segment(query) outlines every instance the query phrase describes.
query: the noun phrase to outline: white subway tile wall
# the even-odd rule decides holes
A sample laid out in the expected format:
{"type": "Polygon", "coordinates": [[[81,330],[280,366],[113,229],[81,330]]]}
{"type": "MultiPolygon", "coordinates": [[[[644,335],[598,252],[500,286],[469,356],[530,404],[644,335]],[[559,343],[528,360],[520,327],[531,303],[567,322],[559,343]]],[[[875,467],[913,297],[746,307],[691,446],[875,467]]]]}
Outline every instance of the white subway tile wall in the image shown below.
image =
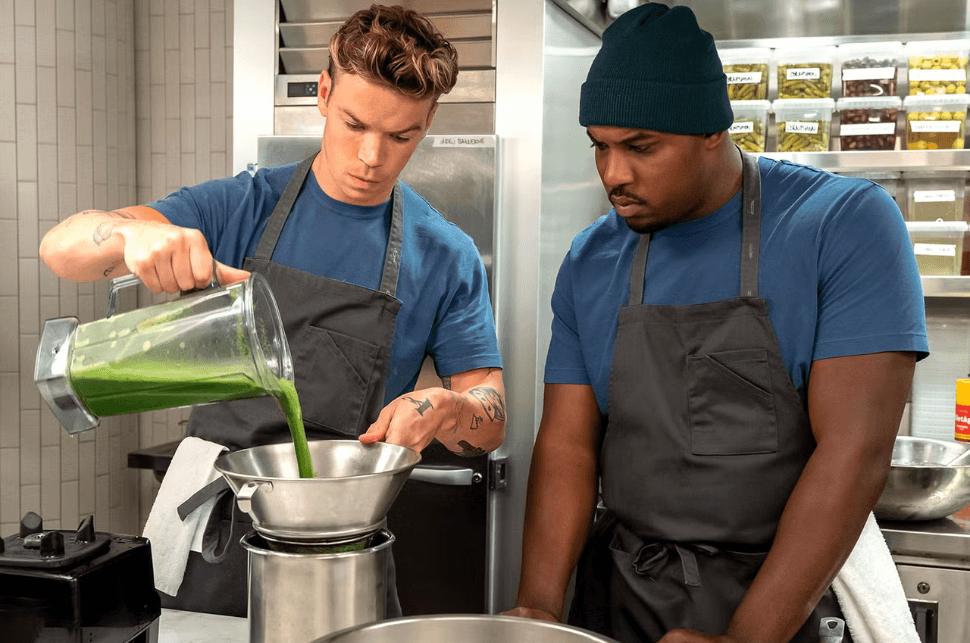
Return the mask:
{"type": "MultiPolygon", "coordinates": [[[[42,323],[51,317],[74,316],[84,323],[105,315],[107,284],[75,283],[57,278],[38,257],[39,238],[60,221],[82,209],[109,209],[150,202],[184,186],[228,175],[231,169],[232,0],[0,0],[0,329],[0,466],[0,537],[16,532],[21,517],[30,510],[42,515],[46,528],[74,529],[82,517],[93,514],[98,530],[140,534],[160,484],[151,472],[127,468],[128,452],[182,438],[187,411],[183,409],[105,418],[97,429],[75,436],[67,435],[42,401],[33,382],[33,366],[42,323]]],[[[142,288],[137,300],[147,306],[158,300],[142,288]]],[[[122,297],[122,305],[136,306],[135,294],[122,297]]]]}

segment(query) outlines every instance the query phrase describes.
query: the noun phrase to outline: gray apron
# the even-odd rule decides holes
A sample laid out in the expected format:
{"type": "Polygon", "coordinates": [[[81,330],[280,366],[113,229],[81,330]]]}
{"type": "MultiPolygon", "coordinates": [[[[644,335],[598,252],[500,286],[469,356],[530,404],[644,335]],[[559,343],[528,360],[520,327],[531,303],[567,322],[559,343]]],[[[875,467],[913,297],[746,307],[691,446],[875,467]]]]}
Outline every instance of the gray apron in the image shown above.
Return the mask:
{"type": "MultiPolygon", "coordinates": [[[[384,390],[397,314],[402,304],[396,297],[402,249],[402,199],[400,182],[395,184],[392,197],[392,214],[381,283],[379,291],[304,272],[272,261],[272,254],[291,210],[312,167],[315,154],[300,163],[278,201],[259,242],[255,256],[244,259],[243,268],[266,277],[277,303],[294,362],[295,380],[308,439],[343,439],[359,437],[377,418],[383,406],[384,390]]],[[[215,493],[220,495],[206,528],[202,555],[191,551],[182,585],[176,598],[161,594],[163,607],[246,617],[248,602],[248,554],[237,540],[252,529],[252,519],[235,507],[234,496],[221,478],[207,491],[202,491],[179,509],[184,516],[215,493]]],[[[197,406],[191,413],[187,433],[226,446],[234,450],[291,440],[288,425],[274,397],[265,397],[197,406]]],[[[396,590],[393,560],[389,558],[387,617],[401,616],[396,590]]]]}
{"type": "MultiPolygon", "coordinates": [[[[625,642],[656,642],[670,629],[687,628],[710,634],[722,634],[769,551],[785,504],[815,446],[804,393],[796,390],[786,370],[764,299],[758,297],[761,188],[757,159],[743,153],[742,249],[739,298],[685,306],[643,305],[644,280],[650,235],[640,237],[631,272],[629,305],[620,310],[609,385],[609,415],[601,452],[602,497],[607,510],[596,522],[580,561],[577,590],[568,621],[625,642]]],[[[817,642],[822,616],[842,616],[831,588],[792,642],[817,642]]]]}

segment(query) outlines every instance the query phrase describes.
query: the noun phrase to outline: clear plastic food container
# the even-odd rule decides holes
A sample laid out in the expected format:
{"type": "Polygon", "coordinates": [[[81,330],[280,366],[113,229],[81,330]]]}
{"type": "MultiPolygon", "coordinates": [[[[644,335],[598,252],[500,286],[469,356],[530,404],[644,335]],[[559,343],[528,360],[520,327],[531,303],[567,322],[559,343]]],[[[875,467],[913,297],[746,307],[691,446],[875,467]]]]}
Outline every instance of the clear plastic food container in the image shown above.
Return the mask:
{"type": "Polygon", "coordinates": [[[771,50],[767,48],[727,48],[718,51],[727,80],[729,97],[731,101],[752,100],[763,100],[767,98],[768,91],[769,68],[771,57],[771,50]]]}
{"type": "Polygon", "coordinates": [[[898,66],[904,51],[902,42],[874,42],[872,43],[850,43],[839,46],[838,51],[841,63],[842,97],[883,96],[897,96],[898,66]]]}
{"type": "Polygon", "coordinates": [[[873,97],[859,97],[839,99],[835,105],[840,117],[840,125],[839,134],[841,150],[895,150],[897,140],[896,131],[897,117],[903,101],[897,96],[877,96],[873,97]]]}
{"type": "Polygon", "coordinates": [[[956,276],[961,275],[963,246],[968,224],[964,221],[947,222],[943,221],[928,221],[926,222],[907,222],[907,227],[911,238],[919,272],[924,276],[956,276]]]}
{"type": "Polygon", "coordinates": [[[830,98],[821,99],[780,99],[773,102],[772,107],[775,117],[777,132],[777,152],[809,152],[828,151],[829,145],[832,113],[836,102],[830,98]]]}
{"type": "Polygon", "coordinates": [[[968,54],[970,50],[970,40],[951,40],[947,41],[915,41],[907,43],[905,50],[908,66],[909,95],[913,96],[922,95],[953,94],[966,94],[966,89],[968,54]]]}
{"type": "Polygon", "coordinates": [[[777,65],[778,99],[801,99],[830,97],[832,92],[833,73],[837,57],[836,46],[807,49],[775,50],[775,58],[777,65]]]}
{"type": "Polygon", "coordinates": [[[965,123],[967,109],[970,104],[970,97],[966,94],[948,95],[909,96],[902,102],[906,113],[906,130],[907,150],[964,149],[965,123]]]}
{"type": "Polygon", "coordinates": [[[935,177],[914,178],[907,177],[905,182],[907,193],[907,219],[911,221],[964,221],[965,179],[961,176],[939,176],[935,177]]]}
{"type": "Polygon", "coordinates": [[[758,153],[765,152],[770,102],[763,100],[730,101],[735,121],[729,130],[729,134],[733,141],[742,149],[751,153],[758,153]]]}

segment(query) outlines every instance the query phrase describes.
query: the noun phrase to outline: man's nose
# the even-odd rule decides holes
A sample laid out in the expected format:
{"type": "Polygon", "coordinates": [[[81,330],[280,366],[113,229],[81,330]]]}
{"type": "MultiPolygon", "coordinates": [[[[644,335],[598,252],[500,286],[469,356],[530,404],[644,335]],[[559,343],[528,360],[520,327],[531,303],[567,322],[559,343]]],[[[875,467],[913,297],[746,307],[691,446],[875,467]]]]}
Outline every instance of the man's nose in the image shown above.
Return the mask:
{"type": "Polygon", "coordinates": [[[604,185],[611,189],[618,186],[627,185],[632,182],[632,173],[630,165],[623,155],[613,152],[607,152],[601,163],[602,172],[601,177],[604,185]]]}
{"type": "Polygon", "coordinates": [[[363,163],[369,167],[379,167],[382,163],[382,158],[384,151],[384,144],[380,137],[376,135],[365,135],[358,150],[358,157],[363,163]]]}

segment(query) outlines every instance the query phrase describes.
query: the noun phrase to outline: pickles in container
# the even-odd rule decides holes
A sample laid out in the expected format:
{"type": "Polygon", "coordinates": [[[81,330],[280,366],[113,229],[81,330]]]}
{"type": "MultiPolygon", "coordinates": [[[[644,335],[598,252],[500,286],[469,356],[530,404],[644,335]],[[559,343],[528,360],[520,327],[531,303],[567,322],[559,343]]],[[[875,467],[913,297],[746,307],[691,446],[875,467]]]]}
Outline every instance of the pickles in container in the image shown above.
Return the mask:
{"type": "Polygon", "coordinates": [[[727,78],[728,92],[730,101],[755,100],[766,100],[768,93],[769,66],[771,58],[771,50],[767,48],[726,48],[718,51],[722,64],[723,70],[727,78]]]}
{"type": "Polygon", "coordinates": [[[774,112],[777,131],[777,152],[815,152],[828,151],[830,138],[831,119],[835,104],[834,100],[830,98],[818,99],[777,99],[772,104],[772,111],[774,112]]]}
{"type": "Polygon", "coordinates": [[[775,55],[777,66],[778,99],[795,99],[828,98],[832,95],[833,75],[836,59],[836,47],[817,47],[812,49],[790,50],[776,50],[775,55]]]}
{"type": "Polygon", "coordinates": [[[750,153],[765,153],[770,102],[763,100],[743,100],[730,102],[734,116],[734,121],[729,131],[730,138],[743,150],[750,153]]]}

